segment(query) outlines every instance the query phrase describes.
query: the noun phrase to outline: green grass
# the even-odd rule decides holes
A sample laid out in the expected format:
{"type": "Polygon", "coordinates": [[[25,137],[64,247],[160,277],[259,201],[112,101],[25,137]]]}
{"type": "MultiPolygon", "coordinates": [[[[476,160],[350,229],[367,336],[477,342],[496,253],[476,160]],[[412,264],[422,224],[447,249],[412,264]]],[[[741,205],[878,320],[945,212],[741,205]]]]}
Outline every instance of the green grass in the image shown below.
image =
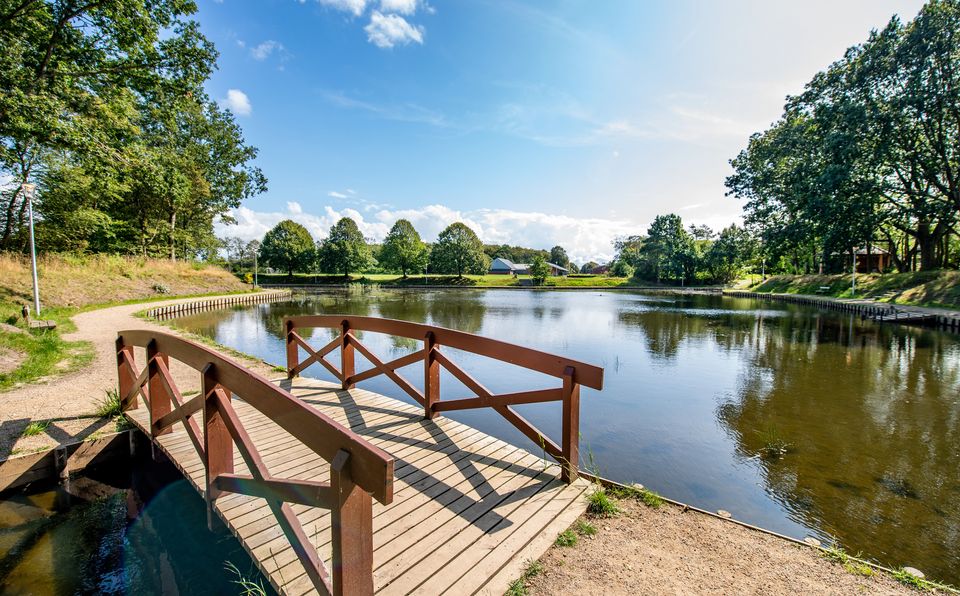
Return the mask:
{"type": "Polygon", "coordinates": [[[584,537],[596,535],[597,531],[596,527],[592,524],[584,520],[580,520],[575,524],[574,528],[577,534],[584,537]]]}
{"type": "Polygon", "coordinates": [[[114,430],[118,433],[133,427],[132,425],[122,412],[119,392],[115,389],[107,392],[104,398],[98,402],[94,412],[98,417],[112,419],[114,423],[114,430]]]}
{"type": "Polygon", "coordinates": [[[654,508],[658,508],[664,504],[663,498],[655,492],[643,488],[639,488],[631,486],[613,486],[607,489],[612,497],[623,499],[631,498],[643,503],[649,507],[654,508]]]}
{"type": "Polygon", "coordinates": [[[594,489],[587,498],[588,503],[587,508],[588,513],[597,517],[612,517],[620,513],[620,511],[616,504],[610,497],[605,489],[600,486],[595,486],[594,489]]]}
{"type": "Polygon", "coordinates": [[[766,429],[756,431],[762,443],[760,450],[761,457],[773,460],[780,459],[792,449],[792,444],[786,441],[780,434],[778,427],[775,425],[770,425],[766,429]]]}
{"type": "Polygon", "coordinates": [[[561,547],[572,547],[576,545],[578,540],[578,535],[572,530],[568,529],[560,533],[555,540],[555,545],[561,547]]]}
{"type": "Polygon", "coordinates": [[[58,330],[29,330],[24,333],[0,332],[0,347],[24,354],[25,358],[16,369],[7,373],[0,373],[0,392],[6,391],[18,386],[41,378],[75,371],[90,363],[94,357],[94,347],[86,342],[68,342],[62,339],[58,330]]]}
{"type": "Polygon", "coordinates": [[[520,578],[513,581],[510,585],[506,593],[507,596],[525,596],[527,593],[527,584],[529,580],[543,573],[544,569],[543,564],[539,561],[530,561],[520,578]]]}
{"type": "Polygon", "coordinates": [[[857,274],[855,295],[852,291],[850,274],[820,275],[772,276],[748,289],[757,292],[816,295],[844,298],[865,298],[897,304],[953,308],[960,307],[960,271],[926,271],[922,272],[875,274],[857,274]],[[820,287],[827,288],[822,294],[820,287]]]}
{"type": "Polygon", "coordinates": [[[21,434],[22,437],[30,437],[39,435],[45,432],[50,425],[50,421],[33,421],[27,425],[21,434]]]}

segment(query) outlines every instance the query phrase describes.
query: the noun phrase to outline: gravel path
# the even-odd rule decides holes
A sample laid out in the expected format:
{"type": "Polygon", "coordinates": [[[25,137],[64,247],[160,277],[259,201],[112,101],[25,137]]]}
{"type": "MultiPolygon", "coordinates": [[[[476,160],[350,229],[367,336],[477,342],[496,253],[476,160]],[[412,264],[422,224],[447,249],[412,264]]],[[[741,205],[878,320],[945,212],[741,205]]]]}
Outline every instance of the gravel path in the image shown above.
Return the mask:
{"type": "Polygon", "coordinates": [[[137,312],[169,304],[211,300],[217,297],[206,296],[192,299],[174,299],[167,301],[124,305],[85,312],[73,317],[77,330],[63,336],[67,341],[90,341],[95,349],[95,357],[92,363],[81,370],[46,381],[37,382],[0,394],[0,460],[16,452],[21,452],[81,439],[103,428],[108,422],[97,418],[93,413],[108,392],[117,386],[116,358],[114,348],[118,329],[152,329],[170,332],[170,328],[133,316],[137,312]],[[24,428],[32,421],[51,420],[51,424],[42,434],[31,437],[21,437],[24,428]]]}

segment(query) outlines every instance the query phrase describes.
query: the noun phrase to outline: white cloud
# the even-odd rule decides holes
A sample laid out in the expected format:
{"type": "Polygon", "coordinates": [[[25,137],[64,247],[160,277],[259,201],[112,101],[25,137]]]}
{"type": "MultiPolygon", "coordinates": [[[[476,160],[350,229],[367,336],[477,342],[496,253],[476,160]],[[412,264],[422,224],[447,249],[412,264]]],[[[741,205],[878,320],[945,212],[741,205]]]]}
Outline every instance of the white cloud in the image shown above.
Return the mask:
{"type": "Polygon", "coordinates": [[[228,89],[226,97],[219,101],[221,106],[228,109],[238,116],[249,116],[252,112],[252,106],[248,97],[243,91],[236,89],[228,89]]]}
{"type": "Polygon", "coordinates": [[[381,0],[380,6],[380,10],[386,13],[398,13],[407,15],[411,15],[415,13],[419,4],[418,0],[381,0]]]}
{"type": "Polygon", "coordinates": [[[335,191],[330,191],[329,193],[328,191],[328,196],[339,199],[344,199],[348,198],[348,195],[346,194],[335,191]]]}
{"type": "Polygon", "coordinates": [[[352,13],[355,16],[359,17],[364,13],[367,5],[367,0],[317,0],[319,4],[334,9],[352,13]]]}
{"type": "Polygon", "coordinates": [[[507,244],[549,249],[555,245],[564,246],[574,262],[581,263],[591,260],[602,262],[609,261],[614,256],[613,241],[618,236],[642,233],[647,225],[620,219],[596,218],[580,218],[536,212],[524,212],[501,209],[487,209],[460,211],[441,204],[428,205],[415,209],[381,209],[374,212],[365,209],[366,215],[352,208],[335,209],[327,204],[319,215],[304,213],[298,202],[288,202],[286,212],[256,212],[244,206],[230,213],[237,221],[237,225],[218,224],[217,233],[221,236],[237,236],[246,240],[259,239],[272,227],[284,219],[292,219],[305,226],[317,241],[327,236],[330,227],[341,217],[350,217],[355,220],[364,236],[376,240],[382,240],[397,219],[404,218],[410,220],[427,242],[435,241],[440,231],[450,224],[459,221],[471,227],[485,243],[507,244]]]}
{"type": "Polygon", "coordinates": [[[368,25],[363,28],[368,36],[368,41],[381,48],[391,48],[397,45],[406,45],[412,42],[422,45],[424,31],[423,27],[412,25],[404,18],[396,14],[384,14],[378,11],[373,11],[368,25]]]}
{"type": "Polygon", "coordinates": [[[250,54],[256,61],[263,61],[270,57],[271,54],[275,52],[282,53],[285,49],[283,45],[279,42],[274,40],[267,40],[250,49],[250,54]]]}

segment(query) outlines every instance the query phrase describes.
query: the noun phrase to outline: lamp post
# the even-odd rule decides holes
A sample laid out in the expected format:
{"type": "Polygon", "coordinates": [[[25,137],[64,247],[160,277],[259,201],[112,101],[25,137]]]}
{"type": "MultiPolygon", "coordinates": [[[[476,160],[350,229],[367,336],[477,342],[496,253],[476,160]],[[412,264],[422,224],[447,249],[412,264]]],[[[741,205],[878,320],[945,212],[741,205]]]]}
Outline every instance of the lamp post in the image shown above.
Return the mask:
{"type": "Polygon", "coordinates": [[[852,250],[853,255],[852,262],[852,296],[855,297],[856,287],[856,276],[857,258],[856,254],[857,250],[855,246],[852,250]]]}
{"type": "Polygon", "coordinates": [[[33,292],[35,315],[39,317],[41,309],[40,305],[38,275],[37,270],[35,244],[33,211],[32,204],[36,188],[36,184],[28,183],[24,182],[21,186],[26,202],[28,210],[29,234],[29,240],[31,256],[31,262],[33,285],[33,292]]]}

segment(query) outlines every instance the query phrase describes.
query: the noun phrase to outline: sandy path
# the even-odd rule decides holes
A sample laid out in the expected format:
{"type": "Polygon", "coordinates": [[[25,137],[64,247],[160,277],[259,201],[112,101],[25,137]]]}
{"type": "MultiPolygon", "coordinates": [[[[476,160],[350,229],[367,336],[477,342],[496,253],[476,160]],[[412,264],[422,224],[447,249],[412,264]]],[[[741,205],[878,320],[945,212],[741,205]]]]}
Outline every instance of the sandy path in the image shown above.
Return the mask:
{"type": "Polygon", "coordinates": [[[670,504],[654,510],[631,500],[618,502],[624,511],[618,517],[607,519],[584,518],[598,529],[594,537],[581,537],[574,547],[553,546],[541,559],[544,571],[527,583],[530,594],[645,594],[776,595],[793,596],[801,594],[845,595],[858,594],[914,594],[918,592],[879,572],[869,578],[856,574],[820,556],[816,550],[691,510],[685,512],[670,504]]]}
{"type": "MultiPolygon", "coordinates": [[[[0,459],[9,456],[13,450],[30,450],[80,439],[101,428],[107,423],[92,416],[97,405],[117,384],[116,356],[114,350],[117,331],[125,329],[150,329],[171,332],[171,328],[133,316],[138,312],[151,308],[172,304],[211,300],[217,297],[206,296],[192,299],[174,299],[167,301],[124,305],[85,312],[73,317],[77,330],[63,336],[68,341],[89,341],[95,348],[94,362],[81,370],[43,382],[37,382],[0,394],[0,459]],[[27,424],[36,420],[52,420],[50,427],[42,435],[26,438],[20,436],[27,424]]],[[[191,389],[196,373],[174,366],[172,372],[184,391],[191,389]]],[[[137,364],[144,362],[141,354],[137,364]]],[[[267,367],[257,371],[263,374],[267,367]]]]}

